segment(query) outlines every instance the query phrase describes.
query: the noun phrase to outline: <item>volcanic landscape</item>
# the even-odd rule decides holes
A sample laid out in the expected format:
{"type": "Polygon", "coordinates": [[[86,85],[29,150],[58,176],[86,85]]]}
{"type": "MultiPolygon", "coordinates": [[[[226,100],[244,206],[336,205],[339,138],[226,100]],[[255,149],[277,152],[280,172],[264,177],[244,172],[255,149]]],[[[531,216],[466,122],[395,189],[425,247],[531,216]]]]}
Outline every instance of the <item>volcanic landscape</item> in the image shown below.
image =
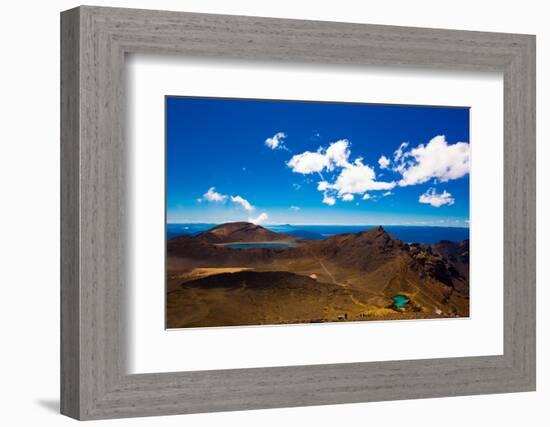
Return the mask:
{"type": "Polygon", "coordinates": [[[246,222],[224,223],[194,236],[181,236],[167,240],[166,315],[166,328],[179,328],[358,321],[469,317],[469,241],[453,242],[444,240],[434,244],[406,243],[394,238],[382,226],[351,234],[339,234],[319,240],[311,240],[274,232],[261,226],[246,222]]]}

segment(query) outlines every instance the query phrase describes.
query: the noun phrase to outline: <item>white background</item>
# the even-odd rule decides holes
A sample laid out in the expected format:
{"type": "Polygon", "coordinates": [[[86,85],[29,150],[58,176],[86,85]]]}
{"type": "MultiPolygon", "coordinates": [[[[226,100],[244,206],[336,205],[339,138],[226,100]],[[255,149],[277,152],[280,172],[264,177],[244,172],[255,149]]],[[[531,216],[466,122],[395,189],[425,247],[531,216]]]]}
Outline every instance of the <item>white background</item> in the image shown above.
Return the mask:
{"type": "MultiPolygon", "coordinates": [[[[502,156],[502,77],[500,73],[474,73],[402,69],[398,71],[380,67],[366,67],[351,71],[342,67],[294,66],[271,62],[194,60],[146,55],[133,55],[127,58],[130,163],[132,167],[130,182],[132,186],[128,219],[131,224],[130,263],[130,347],[131,373],[241,368],[490,355],[502,354],[502,216],[503,161],[502,156]],[[471,234],[471,315],[469,319],[439,319],[396,322],[351,322],[343,324],[330,324],[164,330],[164,294],[162,290],[165,275],[164,184],[164,98],[166,94],[229,97],[295,99],[400,104],[470,106],[471,178],[472,185],[471,234]],[[212,348],[212,343],[225,350],[222,358],[212,348]]],[[[373,141],[360,141],[362,145],[373,141]]]]}
{"type": "MultiPolygon", "coordinates": [[[[59,11],[79,4],[72,1],[28,2],[8,2],[3,5],[1,33],[3,50],[0,82],[1,134],[0,176],[2,203],[0,218],[2,284],[3,296],[0,312],[2,328],[2,351],[0,355],[3,371],[0,393],[2,424],[13,426],[24,425],[63,426],[73,422],[57,414],[59,373],[59,142],[59,11]]],[[[544,167],[549,158],[549,125],[542,120],[550,116],[548,77],[550,73],[550,30],[543,2],[532,0],[517,2],[466,0],[451,4],[439,1],[413,1],[361,2],[350,0],[331,2],[284,0],[260,2],[256,0],[99,1],[95,4],[119,6],[341,21],[493,31],[537,33],[538,110],[538,219],[549,218],[548,191],[549,170],[544,167]]],[[[547,407],[550,400],[550,373],[547,362],[550,337],[547,327],[549,316],[542,303],[550,294],[546,286],[550,277],[543,268],[549,254],[547,241],[550,237],[548,225],[539,219],[538,228],[538,393],[527,393],[314,407],[109,421],[104,424],[126,426],[171,425],[206,426],[309,425],[325,426],[379,424],[393,422],[405,423],[409,426],[463,426],[485,423],[501,426],[513,426],[547,422],[547,407]]]]}

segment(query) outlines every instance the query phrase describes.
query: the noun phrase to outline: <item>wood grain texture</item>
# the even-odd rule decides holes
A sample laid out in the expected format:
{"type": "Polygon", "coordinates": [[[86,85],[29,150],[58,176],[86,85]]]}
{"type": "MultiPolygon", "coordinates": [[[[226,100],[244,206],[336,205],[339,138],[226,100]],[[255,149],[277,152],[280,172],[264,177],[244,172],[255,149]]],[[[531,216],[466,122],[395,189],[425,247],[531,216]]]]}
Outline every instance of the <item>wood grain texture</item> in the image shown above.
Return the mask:
{"type": "Polygon", "coordinates": [[[61,183],[61,275],[61,368],[60,372],[61,398],[61,412],[77,418],[80,413],[80,384],[79,377],[80,369],[79,320],[80,316],[79,307],[80,293],[79,282],[79,163],[79,98],[80,94],[79,79],[79,10],[65,12],[61,21],[61,78],[62,98],[60,115],[61,119],[61,137],[60,162],[62,166],[61,183]]]}
{"type": "Polygon", "coordinates": [[[62,413],[78,419],[93,419],[329,404],[535,390],[535,38],[527,35],[459,31],[140,10],[82,7],[62,13],[62,267],[62,413]],[[364,65],[501,71],[504,75],[504,139],[505,149],[504,212],[504,355],[497,356],[209,371],[128,375],[126,369],[125,291],[129,274],[127,265],[126,182],[125,100],[124,57],[127,53],[175,54],[184,56],[287,61],[297,64],[314,63],[356,67],[364,65]]]}

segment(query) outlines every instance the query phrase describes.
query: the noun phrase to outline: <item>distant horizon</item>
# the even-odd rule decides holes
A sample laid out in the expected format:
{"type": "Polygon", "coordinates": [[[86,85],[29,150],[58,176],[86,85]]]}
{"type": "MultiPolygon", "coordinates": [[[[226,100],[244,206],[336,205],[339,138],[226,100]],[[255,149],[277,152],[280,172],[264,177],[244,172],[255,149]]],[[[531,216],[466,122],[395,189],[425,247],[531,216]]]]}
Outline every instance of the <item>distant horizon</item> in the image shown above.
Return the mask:
{"type": "MultiPolygon", "coordinates": [[[[365,224],[338,224],[316,223],[301,224],[303,223],[282,222],[282,223],[256,224],[265,228],[272,226],[282,226],[286,225],[295,226],[324,226],[331,227],[335,226],[364,227],[390,226],[395,227],[434,227],[457,228],[470,229],[469,225],[464,226],[456,225],[434,224],[385,224],[381,223],[365,224]]],[[[166,222],[166,225],[182,225],[186,224],[201,225],[210,225],[214,224],[218,225],[241,222],[252,223],[252,222],[244,220],[237,220],[235,221],[209,222],[195,222],[191,221],[179,222],[166,222]]]]}
{"type": "MultiPolygon", "coordinates": [[[[470,239],[470,227],[419,224],[417,225],[375,224],[352,225],[348,224],[268,224],[260,225],[259,234],[265,230],[286,235],[315,240],[337,235],[357,234],[371,230],[383,229],[392,236],[408,243],[414,242],[421,243],[433,243],[445,240],[459,242],[470,239]]],[[[244,221],[237,222],[213,223],[167,223],[165,229],[167,241],[180,236],[195,236],[226,227],[228,231],[242,230],[245,234],[255,230],[251,223],[244,221]],[[242,227],[234,226],[241,223],[242,227]]]]}

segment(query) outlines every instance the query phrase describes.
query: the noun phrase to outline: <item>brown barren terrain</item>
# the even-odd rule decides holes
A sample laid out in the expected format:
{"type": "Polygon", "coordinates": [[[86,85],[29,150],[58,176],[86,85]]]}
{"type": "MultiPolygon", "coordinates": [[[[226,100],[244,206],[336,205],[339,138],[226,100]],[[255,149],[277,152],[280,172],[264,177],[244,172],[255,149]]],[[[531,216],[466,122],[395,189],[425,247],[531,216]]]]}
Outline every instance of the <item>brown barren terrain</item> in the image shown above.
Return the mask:
{"type": "Polygon", "coordinates": [[[322,240],[306,240],[270,231],[258,225],[243,222],[223,224],[194,237],[178,237],[167,241],[167,328],[303,323],[368,320],[418,319],[469,316],[469,241],[457,243],[443,241],[434,245],[406,244],[394,238],[381,227],[370,229],[359,233],[338,235],[322,240]],[[245,242],[293,242],[295,246],[232,248],[224,244],[245,242]],[[399,308],[391,297],[402,295],[409,301],[399,308]]]}

